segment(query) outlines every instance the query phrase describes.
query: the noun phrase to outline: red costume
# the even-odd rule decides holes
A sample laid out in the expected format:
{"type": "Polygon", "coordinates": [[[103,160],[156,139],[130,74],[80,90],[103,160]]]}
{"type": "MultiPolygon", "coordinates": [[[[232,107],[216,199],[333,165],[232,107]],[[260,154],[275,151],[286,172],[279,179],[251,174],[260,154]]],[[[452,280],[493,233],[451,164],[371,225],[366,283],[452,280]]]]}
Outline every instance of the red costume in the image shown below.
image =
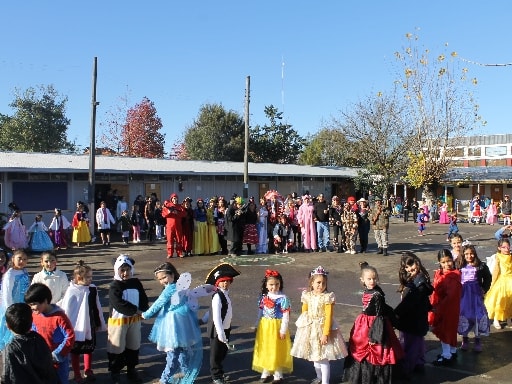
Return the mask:
{"type": "Polygon", "coordinates": [[[170,258],[174,255],[174,248],[176,248],[176,253],[178,257],[182,257],[183,246],[182,245],[183,238],[182,219],[186,216],[186,212],[182,205],[178,204],[178,195],[174,193],[170,195],[170,200],[165,200],[162,209],[162,215],[166,220],[167,251],[167,257],[170,258]]]}
{"type": "Polygon", "coordinates": [[[436,270],[433,283],[434,291],[430,298],[431,303],[433,308],[428,317],[429,323],[432,328],[432,332],[438,337],[440,341],[451,346],[457,346],[457,333],[459,321],[461,295],[462,291],[461,274],[459,270],[454,270],[446,271],[436,270]]]}

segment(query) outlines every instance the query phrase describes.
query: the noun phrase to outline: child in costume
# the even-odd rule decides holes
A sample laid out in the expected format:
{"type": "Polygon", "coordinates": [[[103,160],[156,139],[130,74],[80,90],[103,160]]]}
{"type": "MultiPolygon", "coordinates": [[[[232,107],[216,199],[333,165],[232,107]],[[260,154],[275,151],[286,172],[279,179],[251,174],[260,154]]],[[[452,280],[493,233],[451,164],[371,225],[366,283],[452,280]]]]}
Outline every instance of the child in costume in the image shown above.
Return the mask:
{"type": "Polygon", "coordinates": [[[462,290],[460,270],[455,269],[453,257],[449,249],[444,249],[438,252],[439,269],[435,271],[434,282],[434,291],[430,298],[432,306],[432,310],[429,314],[429,323],[432,331],[441,341],[442,352],[432,365],[443,366],[449,365],[455,361],[457,356],[457,332],[459,320],[460,308],[460,302],[462,290]]]}
{"type": "Polygon", "coordinates": [[[26,229],[21,220],[21,212],[15,209],[8,222],[3,228],[5,232],[4,239],[5,245],[13,250],[19,249],[23,249],[27,247],[27,236],[26,229]]]}
{"type": "Polygon", "coordinates": [[[297,329],[291,352],[292,356],[314,362],[316,377],[311,383],[318,384],[329,384],[330,376],[330,360],[337,360],[347,356],[347,350],[341,332],[333,314],[336,300],[334,293],[327,290],[327,272],[321,265],[309,273],[309,290],[303,291],[301,296],[302,308],[301,314],[296,322],[297,329]]]}
{"type": "Polygon", "coordinates": [[[72,242],[77,244],[77,248],[81,246],[81,244],[88,243],[91,241],[91,236],[89,228],[89,219],[84,209],[84,204],[78,204],[76,213],[73,217],[72,223],[73,229],[72,242]]]}
{"type": "Polygon", "coordinates": [[[492,273],[492,284],[486,295],[484,302],[488,312],[489,318],[494,319],[493,325],[497,329],[501,329],[500,321],[507,321],[509,326],[512,326],[512,305],[509,304],[512,302],[512,256],[510,252],[510,238],[504,237],[498,241],[498,249],[492,273]]]}
{"type": "Polygon", "coordinates": [[[113,383],[120,383],[120,372],[126,364],[127,370],[127,379],[133,383],[142,383],[136,369],[141,341],[141,329],[140,314],[148,308],[148,299],[140,280],[134,277],[134,260],[127,255],[120,254],[114,262],[114,281],[110,284],[109,293],[109,301],[110,305],[107,332],[108,330],[107,350],[109,361],[109,369],[111,377],[113,383]]]}
{"type": "Polygon", "coordinates": [[[129,213],[127,210],[123,210],[118,220],[122,234],[122,238],[123,242],[124,245],[128,245],[129,238],[130,234],[130,230],[132,226],[132,223],[130,218],[129,213]]]}
{"type": "Polygon", "coordinates": [[[197,297],[211,294],[215,288],[210,285],[204,285],[189,291],[191,277],[189,273],[179,274],[173,264],[167,262],[158,266],[154,271],[155,277],[164,288],[159,297],[148,310],[142,313],[142,318],[147,319],[156,316],[154,324],[148,339],[157,344],[157,350],[167,352],[166,365],[160,379],[161,384],[178,382],[182,384],[194,383],[202,364],[202,338],[196,313],[197,305],[197,297]]]}
{"type": "Polygon", "coordinates": [[[50,236],[52,239],[57,249],[63,249],[67,248],[67,230],[71,225],[67,218],[62,215],[61,209],[55,207],[55,215],[52,220],[49,227],[50,232],[50,236]]]}
{"type": "Polygon", "coordinates": [[[75,383],[82,383],[84,380],[81,374],[80,363],[80,355],[83,355],[84,367],[84,376],[86,381],[95,381],[95,376],[92,369],[92,354],[96,346],[96,331],[106,331],[106,326],[100,302],[97,288],[92,282],[92,268],[80,260],[75,267],[73,273],[73,278],[60,305],[74,325],[75,337],[75,342],[70,354],[75,383]]]}
{"type": "Polygon", "coordinates": [[[262,285],[259,301],[258,319],[256,331],[256,337],[252,365],[252,369],[261,373],[261,382],[270,382],[270,375],[273,375],[273,383],[283,383],[283,373],[291,373],[293,369],[293,360],[290,354],[291,346],[291,341],[288,328],[291,305],[288,297],[282,293],[284,288],[282,275],[277,271],[273,270],[266,270],[262,285]]]}
{"type": "Polygon", "coordinates": [[[34,223],[29,228],[28,232],[30,239],[28,244],[30,249],[34,252],[41,252],[53,250],[54,246],[52,241],[47,232],[48,229],[42,220],[42,215],[38,214],[40,215],[36,215],[34,223]]]}
{"type": "Polygon", "coordinates": [[[139,205],[134,205],[132,206],[131,217],[131,222],[133,233],[133,243],[140,243],[141,224],[142,216],[139,210],[139,205]]]}
{"type": "Polygon", "coordinates": [[[57,268],[57,256],[52,252],[42,252],[40,261],[42,268],[41,272],[36,273],[32,279],[32,284],[37,283],[42,283],[48,286],[52,293],[52,299],[51,303],[60,305],[60,303],[69,285],[69,281],[65,272],[57,268]]]}
{"type": "Polygon", "coordinates": [[[292,250],[293,246],[294,235],[292,228],[288,221],[287,215],[283,214],[279,214],[278,221],[275,225],[273,231],[273,239],[275,254],[284,253],[288,253],[288,249],[292,250]]]}
{"type": "Polygon", "coordinates": [[[268,251],[267,244],[268,236],[268,232],[267,228],[268,224],[268,218],[269,214],[265,199],[266,198],[260,198],[260,206],[258,210],[258,244],[256,250],[256,254],[266,254],[268,251]]]}
{"type": "Polygon", "coordinates": [[[393,365],[397,364],[403,356],[403,351],[399,341],[395,335],[391,321],[392,309],[385,303],[385,294],[378,285],[379,280],[377,270],[366,262],[362,262],[360,281],[364,288],[362,297],[363,307],[362,313],[358,315],[351,330],[349,344],[350,357],[345,360],[345,377],[347,381],[354,384],[391,383],[393,365]]]}
{"type": "Polygon", "coordinates": [[[241,273],[230,264],[223,263],[211,270],[207,276],[205,283],[213,285],[217,288],[212,297],[211,309],[209,313],[208,330],[207,330],[210,340],[210,373],[214,384],[226,384],[226,380],[224,373],[223,362],[227,355],[228,349],[228,343],[230,335],[233,310],[229,294],[229,288],[234,278],[241,273]]]}
{"type": "Polygon", "coordinates": [[[15,250],[11,259],[11,268],[3,275],[1,287],[0,323],[0,352],[4,349],[6,344],[12,339],[13,335],[6,327],[5,316],[6,308],[15,303],[24,302],[24,296],[30,284],[30,278],[26,269],[27,262],[28,258],[26,253],[22,250],[15,250]]]}
{"type": "Polygon", "coordinates": [[[4,359],[3,370],[0,381],[5,384],[24,384],[29,383],[54,384],[58,384],[57,374],[53,368],[52,355],[50,350],[42,336],[32,330],[32,310],[26,303],[15,303],[8,307],[6,313],[6,321],[7,327],[15,334],[12,340],[6,347],[3,353],[4,359]]]}
{"type": "Polygon", "coordinates": [[[458,234],[459,230],[457,222],[458,219],[456,214],[455,213],[450,216],[449,227],[447,235],[447,241],[450,241],[452,237],[458,234]]]}
{"type": "Polygon", "coordinates": [[[397,321],[396,328],[400,330],[400,339],[404,352],[404,357],[401,363],[402,369],[402,373],[406,378],[414,371],[424,372],[426,347],[424,338],[429,329],[428,318],[428,313],[431,309],[429,298],[433,291],[428,272],[422,264],[420,258],[411,252],[403,252],[400,264],[399,275],[401,301],[397,306],[394,311],[397,321]]]}
{"type": "Polygon", "coordinates": [[[460,308],[460,313],[458,329],[458,333],[463,336],[463,340],[460,350],[467,350],[469,347],[469,332],[473,331],[475,337],[473,350],[476,352],[481,352],[482,348],[480,340],[480,336],[489,336],[489,320],[486,309],[484,304],[483,297],[490,287],[492,278],[491,274],[486,264],[482,263],[478,256],[475,248],[472,244],[468,244],[463,247],[463,257],[459,257],[457,266],[461,273],[462,292],[460,308]]]}
{"type": "Polygon", "coordinates": [[[459,234],[455,234],[450,238],[451,252],[454,262],[455,263],[459,257],[463,257],[462,254],[462,249],[464,242],[462,236],[459,234]]]}
{"type": "Polygon", "coordinates": [[[37,283],[30,286],[24,296],[25,301],[31,308],[33,312],[33,330],[39,333],[45,340],[52,354],[54,366],[61,384],[67,384],[69,381],[69,354],[74,343],[75,337],[73,326],[69,319],[61,308],[56,305],[51,303],[52,298],[50,289],[44,284],[37,283]]]}
{"type": "Polygon", "coordinates": [[[417,218],[418,230],[419,236],[424,236],[424,232],[426,228],[426,223],[427,223],[429,219],[428,214],[425,213],[425,209],[423,208],[424,207],[420,208],[420,213],[419,213],[417,218]]]}

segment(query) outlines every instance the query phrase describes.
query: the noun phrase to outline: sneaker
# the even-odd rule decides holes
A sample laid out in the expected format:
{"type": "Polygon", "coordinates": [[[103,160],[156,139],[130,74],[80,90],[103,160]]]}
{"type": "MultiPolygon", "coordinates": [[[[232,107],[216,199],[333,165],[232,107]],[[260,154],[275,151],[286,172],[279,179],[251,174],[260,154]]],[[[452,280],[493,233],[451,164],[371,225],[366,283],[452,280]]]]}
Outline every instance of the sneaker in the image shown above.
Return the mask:
{"type": "Polygon", "coordinates": [[[463,351],[467,351],[469,348],[469,341],[468,337],[463,337],[463,340],[461,345],[460,348],[463,351]]]}
{"type": "Polygon", "coordinates": [[[356,252],[357,251],[354,250],[350,251],[350,254],[356,254],[356,252]]]}
{"type": "Polygon", "coordinates": [[[501,326],[500,322],[498,320],[494,320],[493,322],[493,326],[497,329],[501,330],[502,329],[501,326]]]}
{"type": "Polygon", "coordinates": [[[321,384],[322,382],[323,381],[319,378],[316,378],[312,380],[311,383],[312,384],[321,384]]]}
{"type": "Polygon", "coordinates": [[[475,341],[473,349],[474,352],[482,352],[482,347],[480,339],[475,339],[475,341]]]}
{"type": "Polygon", "coordinates": [[[440,356],[434,361],[431,363],[435,366],[447,366],[452,364],[453,360],[453,356],[452,354],[452,358],[446,358],[442,356],[440,356]]]}

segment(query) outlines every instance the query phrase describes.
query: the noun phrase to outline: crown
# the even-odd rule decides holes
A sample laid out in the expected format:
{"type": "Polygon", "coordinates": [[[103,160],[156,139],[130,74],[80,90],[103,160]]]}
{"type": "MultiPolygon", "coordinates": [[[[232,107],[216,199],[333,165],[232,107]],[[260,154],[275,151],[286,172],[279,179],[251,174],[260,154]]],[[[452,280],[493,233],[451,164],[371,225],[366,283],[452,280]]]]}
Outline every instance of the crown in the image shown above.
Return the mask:
{"type": "Polygon", "coordinates": [[[317,267],[311,271],[310,276],[311,277],[315,275],[320,275],[327,276],[328,274],[328,272],[321,266],[319,266],[317,267]]]}

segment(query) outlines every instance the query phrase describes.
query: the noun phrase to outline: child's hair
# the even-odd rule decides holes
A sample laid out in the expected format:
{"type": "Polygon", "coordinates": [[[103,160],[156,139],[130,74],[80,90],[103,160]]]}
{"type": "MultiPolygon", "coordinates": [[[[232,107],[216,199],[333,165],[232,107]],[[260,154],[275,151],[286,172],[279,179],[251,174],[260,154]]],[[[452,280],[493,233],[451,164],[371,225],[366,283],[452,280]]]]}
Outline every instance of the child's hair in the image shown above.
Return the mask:
{"type": "MultiPolygon", "coordinates": [[[[437,257],[438,262],[440,262],[442,258],[449,257],[453,260],[453,256],[451,251],[448,249],[444,248],[438,252],[437,257]]],[[[439,269],[441,270],[443,269],[440,263],[439,265],[439,269]]]]}
{"type": "Polygon", "coordinates": [[[420,258],[412,252],[408,251],[403,251],[400,263],[399,276],[399,280],[400,284],[398,292],[402,292],[409,281],[409,277],[405,267],[412,266],[416,264],[419,270],[425,277],[430,282],[430,277],[428,272],[422,263],[420,258]]]}
{"type": "Polygon", "coordinates": [[[5,320],[8,327],[11,330],[16,334],[23,335],[28,333],[31,329],[33,320],[32,315],[32,311],[29,305],[25,303],[14,303],[7,308],[5,314],[5,320]]]}
{"type": "Polygon", "coordinates": [[[266,295],[268,294],[267,281],[272,278],[278,280],[280,285],[280,291],[283,291],[284,287],[283,279],[281,274],[276,270],[273,270],[267,269],[265,273],[265,277],[263,278],[262,283],[261,291],[262,295],[266,295]]]}
{"type": "Polygon", "coordinates": [[[28,255],[27,254],[24,250],[20,249],[18,249],[14,251],[11,257],[11,260],[15,258],[15,257],[19,255],[23,256],[27,259],[28,259],[28,255]]]}
{"type": "Polygon", "coordinates": [[[510,238],[508,237],[502,237],[498,242],[498,251],[500,251],[500,249],[503,243],[507,243],[510,247],[510,238]]]}
{"type": "Polygon", "coordinates": [[[42,220],[43,216],[40,214],[39,214],[35,216],[35,220],[36,222],[40,222],[42,220]]]}
{"type": "Polygon", "coordinates": [[[45,256],[50,256],[56,259],[54,260],[57,260],[57,254],[55,252],[51,251],[45,251],[41,253],[40,257],[41,261],[45,256]]]}
{"type": "Polygon", "coordinates": [[[458,239],[462,242],[461,243],[464,241],[461,235],[457,233],[458,234],[455,234],[450,237],[450,241],[454,239],[458,239]]]}
{"type": "Polygon", "coordinates": [[[169,262],[167,262],[160,264],[154,271],[155,277],[158,272],[164,272],[167,274],[172,274],[173,276],[173,281],[174,283],[178,280],[180,275],[179,274],[175,266],[169,262]]]}
{"type": "Polygon", "coordinates": [[[327,278],[328,272],[321,266],[319,266],[313,270],[309,273],[309,284],[310,290],[313,290],[312,284],[315,278],[315,277],[319,275],[324,277],[326,284],[325,292],[326,290],[327,292],[327,286],[328,276],[327,278]]]}
{"type": "Polygon", "coordinates": [[[460,269],[466,266],[467,262],[464,255],[464,252],[469,249],[471,250],[474,256],[474,263],[476,267],[479,267],[482,263],[477,254],[477,252],[474,245],[468,243],[468,244],[463,245],[462,254],[457,259],[457,268],[460,269]]]}
{"type": "Polygon", "coordinates": [[[123,210],[122,213],[124,215],[129,213],[128,210],[123,210]]]}
{"type": "Polygon", "coordinates": [[[76,265],[73,271],[73,280],[76,284],[77,283],[79,279],[83,281],[85,277],[88,272],[92,271],[92,268],[88,265],[82,260],[79,260],[76,264],[76,265]]]}
{"type": "MultiPolygon", "coordinates": [[[[361,270],[361,278],[363,278],[363,277],[366,272],[370,272],[374,273],[378,284],[379,280],[379,276],[377,271],[375,267],[369,265],[368,262],[364,261],[359,263],[361,270]]],[[[361,283],[362,284],[364,288],[365,286],[363,281],[361,281],[361,283]]]]}
{"type": "Polygon", "coordinates": [[[25,302],[29,304],[36,303],[40,304],[46,301],[48,304],[51,303],[52,298],[52,294],[50,288],[44,284],[40,283],[34,283],[29,287],[24,296],[25,302]]]}

